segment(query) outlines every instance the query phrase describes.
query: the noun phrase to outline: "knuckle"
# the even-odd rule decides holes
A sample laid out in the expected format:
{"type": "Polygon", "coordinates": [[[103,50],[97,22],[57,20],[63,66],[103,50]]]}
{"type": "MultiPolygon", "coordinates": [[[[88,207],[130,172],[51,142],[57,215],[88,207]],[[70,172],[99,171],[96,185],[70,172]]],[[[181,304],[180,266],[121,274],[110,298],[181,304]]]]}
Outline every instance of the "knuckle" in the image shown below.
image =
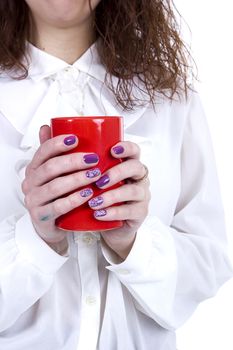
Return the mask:
{"type": "Polygon", "coordinates": [[[67,158],[67,166],[72,168],[76,166],[74,165],[77,165],[78,160],[77,155],[76,153],[71,153],[67,158]]]}
{"type": "Polygon", "coordinates": [[[59,135],[55,137],[49,140],[47,140],[51,142],[50,145],[51,148],[54,148],[63,152],[64,152],[64,142],[63,144],[64,137],[63,135],[59,135]]]}
{"type": "Polygon", "coordinates": [[[66,151],[67,148],[64,142],[64,139],[68,136],[70,135],[68,134],[63,134],[52,138],[49,140],[47,141],[50,141],[50,147],[53,148],[55,147],[58,151],[64,154],[65,154],[64,151],[66,151]],[[65,146],[65,150],[64,148],[65,146]]]}
{"type": "Polygon", "coordinates": [[[45,144],[42,144],[37,150],[34,156],[35,157],[40,160],[43,159],[44,149],[46,149],[45,146],[45,144]]]}
{"type": "Polygon", "coordinates": [[[149,210],[148,206],[145,206],[144,210],[142,211],[143,213],[143,217],[145,217],[149,214],[149,210]]]}
{"type": "Polygon", "coordinates": [[[76,207],[77,205],[77,196],[75,195],[71,195],[67,197],[67,201],[69,209],[72,209],[76,207]]]}
{"type": "Polygon", "coordinates": [[[139,146],[135,143],[133,143],[132,146],[134,150],[134,153],[138,154],[139,156],[141,151],[141,150],[139,146]]]}
{"type": "Polygon", "coordinates": [[[21,187],[23,194],[26,194],[28,191],[29,187],[28,180],[24,179],[21,185],[21,187]]]}
{"type": "Polygon", "coordinates": [[[81,181],[81,177],[80,172],[75,172],[75,173],[70,176],[72,176],[71,179],[72,179],[71,181],[75,184],[81,187],[83,184],[84,186],[84,182],[82,185],[80,181],[81,181]]]}
{"type": "Polygon", "coordinates": [[[59,190],[59,188],[62,186],[59,186],[58,181],[57,179],[56,179],[52,181],[47,184],[47,190],[50,195],[55,196],[58,194],[59,190]]]}
{"type": "Polygon", "coordinates": [[[145,166],[142,164],[144,163],[142,163],[139,161],[137,162],[138,170],[140,173],[140,175],[141,173],[143,177],[145,173],[145,166]]]}
{"type": "Polygon", "coordinates": [[[51,175],[54,171],[54,165],[55,165],[52,159],[49,160],[45,163],[43,165],[43,169],[46,174],[50,174],[51,175]]]}
{"type": "Polygon", "coordinates": [[[31,206],[31,198],[29,194],[24,197],[24,201],[25,207],[29,210],[31,206]]]}
{"type": "Polygon", "coordinates": [[[138,195],[141,200],[145,200],[147,197],[147,195],[144,187],[142,187],[138,186],[139,193],[138,194],[138,195]]]}
{"type": "Polygon", "coordinates": [[[148,205],[144,205],[146,204],[142,205],[137,209],[139,209],[138,211],[140,218],[145,218],[149,213],[149,209],[148,205]]]}
{"type": "Polygon", "coordinates": [[[64,199],[59,199],[53,202],[53,212],[55,216],[59,216],[63,214],[64,212],[64,199]]]}
{"type": "Polygon", "coordinates": [[[137,208],[133,210],[133,208],[130,208],[131,212],[130,214],[130,218],[134,219],[135,220],[140,221],[144,218],[144,214],[143,209],[144,208],[138,207],[137,208]]]}
{"type": "Polygon", "coordinates": [[[140,148],[136,143],[132,142],[128,142],[128,145],[129,151],[131,154],[135,154],[140,155],[140,148]]]}
{"type": "Polygon", "coordinates": [[[119,200],[119,195],[117,194],[117,190],[112,190],[114,191],[109,191],[104,194],[104,203],[108,203],[108,205],[110,205],[118,202],[119,200]]]}
{"type": "Polygon", "coordinates": [[[138,186],[134,184],[133,183],[130,187],[130,196],[131,194],[132,198],[136,198],[141,197],[142,193],[142,189],[138,186]]]}
{"type": "Polygon", "coordinates": [[[116,218],[120,218],[121,214],[121,208],[117,206],[113,208],[112,207],[114,214],[114,215],[116,218]]]}
{"type": "Polygon", "coordinates": [[[126,214],[128,219],[134,219],[135,217],[136,211],[134,209],[134,205],[127,205],[127,210],[126,214]]]}
{"type": "MultiPolygon", "coordinates": [[[[119,166],[114,169],[114,178],[119,179],[123,178],[122,177],[122,169],[120,164],[119,166]]],[[[111,178],[112,177],[110,173],[109,177],[111,178]]]]}

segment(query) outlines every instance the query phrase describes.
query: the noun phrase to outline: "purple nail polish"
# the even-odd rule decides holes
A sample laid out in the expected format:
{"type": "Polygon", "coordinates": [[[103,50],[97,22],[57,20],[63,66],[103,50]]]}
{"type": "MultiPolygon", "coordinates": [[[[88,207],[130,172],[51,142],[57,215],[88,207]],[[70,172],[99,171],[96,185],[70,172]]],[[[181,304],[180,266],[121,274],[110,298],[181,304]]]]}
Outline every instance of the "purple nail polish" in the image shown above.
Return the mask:
{"type": "Polygon", "coordinates": [[[87,197],[93,194],[93,190],[91,188],[87,188],[80,191],[81,198],[82,197],[87,197]]]}
{"type": "Polygon", "coordinates": [[[97,181],[96,182],[97,187],[102,187],[109,183],[110,179],[108,175],[106,174],[104,175],[97,181]]]}
{"type": "Polygon", "coordinates": [[[76,136],[72,135],[69,136],[64,139],[64,144],[68,146],[75,144],[76,140],[76,136]]]}
{"type": "Polygon", "coordinates": [[[95,163],[99,161],[99,159],[98,155],[93,153],[94,154],[88,154],[84,155],[84,162],[88,164],[95,163]]]}
{"type": "Polygon", "coordinates": [[[94,213],[94,217],[98,218],[99,217],[105,216],[107,213],[108,212],[104,209],[100,209],[102,210],[96,210],[94,213]]]}
{"type": "Polygon", "coordinates": [[[99,196],[98,197],[92,198],[92,199],[88,201],[88,203],[91,208],[94,207],[98,206],[102,204],[104,200],[103,201],[103,197],[99,196]]]}
{"type": "Polygon", "coordinates": [[[120,154],[124,152],[124,148],[123,147],[119,145],[120,146],[117,146],[113,147],[113,152],[116,154],[120,154]]]}
{"type": "Polygon", "coordinates": [[[86,177],[91,178],[93,178],[98,176],[102,173],[101,172],[99,168],[96,168],[86,171],[86,177]]]}

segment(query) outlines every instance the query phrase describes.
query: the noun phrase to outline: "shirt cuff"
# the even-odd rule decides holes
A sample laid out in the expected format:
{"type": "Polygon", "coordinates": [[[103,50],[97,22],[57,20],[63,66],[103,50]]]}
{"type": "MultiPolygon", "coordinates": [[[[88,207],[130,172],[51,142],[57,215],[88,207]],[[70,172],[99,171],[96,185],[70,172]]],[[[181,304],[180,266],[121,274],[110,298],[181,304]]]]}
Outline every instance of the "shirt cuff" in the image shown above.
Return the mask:
{"type": "Polygon", "coordinates": [[[105,258],[110,265],[105,268],[115,273],[122,282],[131,283],[139,283],[148,280],[160,281],[168,274],[177,269],[177,261],[175,244],[171,232],[155,217],[148,217],[142,224],[137,233],[135,241],[129,254],[123,262],[119,262],[114,254],[106,245],[102,245],[102,251],[105,258]]]}
{"type": "Polygon", "coordinates": [[[40,270],[48,274],[53,274],[66,262],[68,258],[58,254],[44,242],[36,232],[31,220],[29,213],[27,213],[20,218],[16,224],[15,235],[16,244],[21,254],[34,265],[40,270]]]}

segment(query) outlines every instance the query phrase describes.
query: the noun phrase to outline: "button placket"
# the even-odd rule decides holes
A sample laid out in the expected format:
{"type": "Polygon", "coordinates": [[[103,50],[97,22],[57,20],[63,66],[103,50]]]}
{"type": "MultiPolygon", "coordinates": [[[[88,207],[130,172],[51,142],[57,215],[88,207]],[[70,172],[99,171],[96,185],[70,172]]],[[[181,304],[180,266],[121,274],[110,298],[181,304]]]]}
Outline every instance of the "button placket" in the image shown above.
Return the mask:
{"type": "Polygon", "coordinates": [[[94,243],[95,241],[95,239],[91,236],[84,236],[83,238],[83,242],[87,244],[88,245],[90,245],[94,243]]]}
{"type": "Polygon", "coordinates": [[[74,239],[77,244],[78,250],[78,259],[82,290],[82,306],[81,315],[82,313],[80,329],[78,349],[82,349],[86,348],[95,350],[97,342],[99,329],[100,307],[100,290],[97,261],[97,236],[91,232],[78,233],[74,232],[74,239]],[[89,334],[88,339],[85,335],[89,334]]]}

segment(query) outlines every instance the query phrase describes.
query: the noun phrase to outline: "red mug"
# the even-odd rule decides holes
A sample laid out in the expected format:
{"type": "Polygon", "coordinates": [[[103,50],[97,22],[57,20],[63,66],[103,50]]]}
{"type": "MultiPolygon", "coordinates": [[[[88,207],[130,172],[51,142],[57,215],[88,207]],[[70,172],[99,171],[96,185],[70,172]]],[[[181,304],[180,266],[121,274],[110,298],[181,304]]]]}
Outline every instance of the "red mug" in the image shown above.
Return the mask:
{"type": "MultiPolygon", "coordinates": [[[[79,116],[77,117],[59,117],[51,119],[51,136],[54,137],[63,134],[73,134],[77,136],[79,140],[77,147],[65,153],[65,154],[77,152],[96,153],[99,157],[99,162],[97,166],[101,171],[103,173],[113,166],[121,162],[123,160],[115,158],[111,155],[110,150],[116,143],[123,140],[123,118],[118,116],[79,116]]],[[[123,221],[119,220],[111,221],[99,221],[94,216],[94,211],[89,207],[88,203],[85,203],[80,206],[63,215],[56,219],[56,226],[63,230],[74,231],[102,231],[120,227],[123,225],[123,221]]],[[[93,183],[87,186],[91,187],[94,193],[93,197],[101,195],[107,189],[100,189],[93,183]]],[[[122,181],[108,188],[107,190],[119,187],[125,182],[122,181]]]]}

